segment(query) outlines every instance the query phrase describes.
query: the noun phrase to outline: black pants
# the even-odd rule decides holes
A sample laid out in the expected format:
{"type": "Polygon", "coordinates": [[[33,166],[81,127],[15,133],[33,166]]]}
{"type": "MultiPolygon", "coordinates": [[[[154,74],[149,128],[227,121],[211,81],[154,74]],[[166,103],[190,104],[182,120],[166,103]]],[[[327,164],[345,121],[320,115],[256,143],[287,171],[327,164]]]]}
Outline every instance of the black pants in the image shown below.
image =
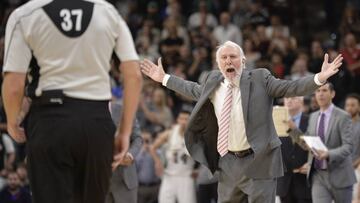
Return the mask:
{"type": "Polygon", "coordinates": [[[109,182],[111,174],[111,165],[113,157],[113,153],[115,126],[112,121],[108,108],[108,102],[104,101],[91,101],[65,98],[63,105],[37,105],[36,100],[30,109],[26,131],[28,137],[27,156],[29,177],[34,203],[103,203],[109,186],[109,182]]]}

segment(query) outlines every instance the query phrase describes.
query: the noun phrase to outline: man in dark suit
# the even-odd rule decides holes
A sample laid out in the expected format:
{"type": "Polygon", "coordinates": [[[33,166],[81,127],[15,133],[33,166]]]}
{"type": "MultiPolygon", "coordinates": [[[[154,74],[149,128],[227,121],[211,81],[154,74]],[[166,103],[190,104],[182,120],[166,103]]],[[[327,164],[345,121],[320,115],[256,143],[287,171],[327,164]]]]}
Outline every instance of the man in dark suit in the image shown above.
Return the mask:
{"type": "MultiPolygon", "coordinates": [[[[353,185],[356,181],[356,179],[352,164],[352,156],[353,142],[354,142],[351,125],[351,119],[348,113],[337,107],[332,103],[335,93],[334,87],[330,82],[317,89],[315,93],[316,100],[319,105],[320,109],[310,115],[308,128],[305,134],[311,136],[319,136],[322,141],[328,149],[327,151],[312,149],[308,159],[309,170],[307,170],[307,176],[312,188],[312,199],[314,203],[325,203],[334,201],[336,203],[352,203],[352,197],[353,185]]],[[[298,130],[294,130],[289,135],[297,141],[300,135],[304,133],[298,130]]]]}
{"type": "Polygon", "coordinates": [[[251,71],[245,70],[245,56],[240,46],[229,41],[221,45],[216,52],[216,59],[220,71],[216,70],[209,73],[202,85],[173,76],[165,74],[160,58],[157,65],[148,60],[141,63],[142,72],[154,80],[161,83],[168,88],[197,101],[196,105],[193,109],[185,136],[186,147],[193,158],[210,169],[212,173],[219,171],[218,197],[220,202],[247,202],[266,203],[275,201],[276,179],[283,175],[283,166],[280,147],[281,143],[276,133],[272,118],[273,97],[288,97],[309,94],[320,86],[331,76],[338,72],[338,68],[341,64],[342,57],[338,56],[332,63],[328,63],[328,57],[326,53],[321,72],[313,76],[306,77],[295,81],[280,80],[273,77],[267,69],[256,69],[251,71]]]}
{"type": "MultiPolygon", "coordinates": [[[[278,196],[280,196],[282,203],[311,203],[311,191],[306,182],[306,165],[308,154],[308,152],[303,149],[297,144],[292,141],[290,137],[280,137],[281,143],[282,141],[281,149],[285,167],[286,169],[284,176],[277,179],[277,188],[276,192],[278,196]]],[[[308,124],[308,115],[304,114],[302,111],[304,101],[304,97],[290,97],[288,98],[284,98],[284,104],[287,108],[290,116],[289,125],[289,132],[295,129],[299,129],[302,131],[306,131],[308,124]]]]}

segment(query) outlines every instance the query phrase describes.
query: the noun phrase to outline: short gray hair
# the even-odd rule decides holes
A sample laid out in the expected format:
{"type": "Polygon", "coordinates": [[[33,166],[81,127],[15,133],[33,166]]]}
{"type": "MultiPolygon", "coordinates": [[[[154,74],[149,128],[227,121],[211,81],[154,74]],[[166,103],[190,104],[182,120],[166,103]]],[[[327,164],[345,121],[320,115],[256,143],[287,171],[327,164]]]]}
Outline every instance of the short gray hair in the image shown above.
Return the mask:
{"type": "Polygon", "coordinates": [[[217,64],[219,62],[220,52],[224,47],[229,47],[227,46],[233,47],[239,50],[241,60],[242,59],[246,59],[246,58],[242,49],[239,45],[231,41],[226,41],[226,42],[222,44],[217,47],[216,56],[216,60],[217,64]]]}

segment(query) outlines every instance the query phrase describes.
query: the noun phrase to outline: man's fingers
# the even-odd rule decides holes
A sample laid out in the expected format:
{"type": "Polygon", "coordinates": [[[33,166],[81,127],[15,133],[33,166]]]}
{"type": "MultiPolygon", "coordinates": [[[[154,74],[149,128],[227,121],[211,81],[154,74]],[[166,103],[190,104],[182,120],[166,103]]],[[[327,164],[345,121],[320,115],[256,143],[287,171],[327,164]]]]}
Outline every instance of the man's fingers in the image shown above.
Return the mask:
{"type": "Polygon", "coordinates": [[[324,63],[328,63],[328,59],[329,57],[327,53],[324,55],[324,63]]]}
{"type": "Polygon", "coordinates": [[[147,59],[144,59],[144,64],[150,68],[152,68],[152,67],[156,66],[153,62],[147,59]]]}
{"type": "Polygon", "coordinates": [[[112,171],[115,171],[118,166],[120,165],[120,161],[116,161],[118,162],[113,162],[112,165],[112,171]]]}
{"type": "Polygon", "coordinates": [[[342,55],[340,53],[333,61],[333,62],[338,63],[342,61],[343,59],[342,55]]]}
{"type": "Polygon", "coordinates": [[[146,69],[144,70],[149,70],[151,66],[147,63],[144,61],[143,60],[140,64],[141,69],[143,70],[146,69]]]}
{"type": "Polygon", "coordinates": [[[163,67],[162,64],[162,58],[160,56],[158,59],[158,66],[163,67]]]}

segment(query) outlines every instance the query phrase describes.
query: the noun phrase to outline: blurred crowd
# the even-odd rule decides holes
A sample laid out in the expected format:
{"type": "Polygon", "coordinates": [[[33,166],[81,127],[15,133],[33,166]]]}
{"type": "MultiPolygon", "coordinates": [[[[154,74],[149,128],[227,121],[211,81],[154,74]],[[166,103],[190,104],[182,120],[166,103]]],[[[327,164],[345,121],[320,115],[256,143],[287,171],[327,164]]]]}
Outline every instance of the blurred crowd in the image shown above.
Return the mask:
{"type": "MultiPolygon", "coordinates": [[[[351,93],[360,94],[360,2],[356,0],[338,1],[334,0],[320,1],[307,0],[294,2],[289,0],[262,1],[258,0],[125,0],[109,0],[118,10],[127,23],[133,36],[136,47],[141,59],[145,58],[154,61],[161,57],[166,72],[201,84],[207,72],[217,68],[215,52],[218,45],[229,40],[241,45],[245,53],[247,69],[268,68],[277,78],[293,80],[319,72],[326,52],[332,60],[339,52],[345,57],[340,72],[331,79],[336,93],[333,103],[344,108],[346,96],[351,93]]],[[[165,89],[159,84],[145,78],[142,97],[137,116],[143,136],[143,147],[136,159],[139,178],[139,202],[155,202],[160,182],[159,172],[150,153],[152,144],[159,134],[171,128],[177,121],[179,113],[185,110],[191,112],[193,102],[187,98],[165,89]],[[149,186],[154,189],[148,191],[149,186]]],[[[14,143],[6,133],[6,120],[3,109],[0,113],[0,128],[1,132],[0,151],[0,201],[9,193],[9,198],[21,197],[24,203],[29,201],[29,190],[24,161],[24,146],[14,143]]],[[[9,14],[27,0],[1,0],[0,5],[0,68],[3,60],[5,26],[9,14]]],[[[114,101],[120,101],[122,96],[121,75],[117,68],[120,61],[115,57],[111,62],[112,91],[114,101]]],[[[304,101],[304,111],[309,113],[318,109],[314,95],[308,95],[304,101]]],[[[201,174],[202,168],[195,164],[193,178],[199,180],[205,174],[201,174]]],[[[282,99],[278,99],[275,104],[282,104],[282,99]]],[[[160,155],[162,147],[158,149],[160,155]]]]}

